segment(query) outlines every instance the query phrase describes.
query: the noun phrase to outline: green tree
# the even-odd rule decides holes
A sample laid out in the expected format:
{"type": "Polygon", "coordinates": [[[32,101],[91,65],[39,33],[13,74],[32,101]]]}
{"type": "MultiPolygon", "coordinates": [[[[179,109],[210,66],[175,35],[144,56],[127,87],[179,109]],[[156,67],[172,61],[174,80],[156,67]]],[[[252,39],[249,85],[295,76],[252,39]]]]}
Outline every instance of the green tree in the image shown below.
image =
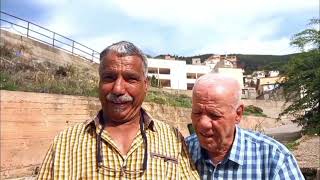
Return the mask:
{"type": "Polygon", "coordinates": [[[152,75],[151,80],[151,86],[154,87],[159,87],[159,80],[154,76],[156,75],[152,75]]]}
{"type": "Polygon", "coordinates": [[[319,49],[320,45],[320,33],[319,31],[320,19],[312,19],[309,24],[312,27],[294,35],[290,44],[299,48],[300,48],[301,52],[292,58],[285,67],[284,74],[285,79],[280,86],[284,88],[283,89],[286,102],[290,104],[279,116],[280,117],[284,115],[293,115],[294,121],[299,123],[302,126],[306,133],[320,133],[320,59],[320,53],[319,49]]]}

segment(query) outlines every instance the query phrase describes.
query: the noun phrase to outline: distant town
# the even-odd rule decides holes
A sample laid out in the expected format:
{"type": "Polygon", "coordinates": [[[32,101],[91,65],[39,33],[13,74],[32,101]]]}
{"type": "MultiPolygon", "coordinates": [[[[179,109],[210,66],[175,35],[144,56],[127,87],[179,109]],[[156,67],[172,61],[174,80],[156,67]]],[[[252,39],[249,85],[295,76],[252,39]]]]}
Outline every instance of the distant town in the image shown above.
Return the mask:
{"type": "Polygon", "coordinates": [[[242,87],[242,98],[249,99],[270,99],[270,92],[276,90],[283,78],[279,76],[279,71],[275,70],[267,71],[253,71],[253,73],[249,75],[244,75],[244,69],[240,65],[238,57],[233,55],[221,55],[215,54],[201,62],[201,58],[192,58],[192,64],[188,64],[184,61],[179,60],[169,55],[165,55],[163,59],[153,58],[148,58],[148,76],[152,79],[156,79],[156,86],[163,88],[183,90],[190,90],[192,89],[197,78],[208,73],[220,73],[237,79],[242,87]]]}

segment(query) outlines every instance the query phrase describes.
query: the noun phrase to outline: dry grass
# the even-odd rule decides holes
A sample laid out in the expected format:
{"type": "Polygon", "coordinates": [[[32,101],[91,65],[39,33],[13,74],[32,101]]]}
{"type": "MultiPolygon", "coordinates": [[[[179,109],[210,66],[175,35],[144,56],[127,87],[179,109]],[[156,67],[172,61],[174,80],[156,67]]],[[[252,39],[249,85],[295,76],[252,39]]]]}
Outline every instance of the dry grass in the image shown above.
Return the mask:
{"type": "Polygon", "coordinates": [[[93,96],[97,96],[97,91],[98,77],[94,76],[84,69],[78,68],[73,65],[60,66],[53,64],[48,61],[39,62],[39,61],[22,57],[20,57],[13,53],[15,49],[9,49],[4,46],[1,46],[1,54],[0,67],[1,71],[0,76],[0,89],[11,90],[29,91],[36,92],[50,93],[63,94],[74,95],[93,96]]]}

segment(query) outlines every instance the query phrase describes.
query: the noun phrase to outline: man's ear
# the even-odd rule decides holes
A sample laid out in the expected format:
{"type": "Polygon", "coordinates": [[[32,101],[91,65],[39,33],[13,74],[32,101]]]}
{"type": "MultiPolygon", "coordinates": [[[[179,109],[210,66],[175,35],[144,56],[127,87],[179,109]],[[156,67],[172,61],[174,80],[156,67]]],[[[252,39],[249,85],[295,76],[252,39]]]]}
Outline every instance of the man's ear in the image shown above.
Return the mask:
{"type": "Polygon", "coordinates": [[[241,104],[237,107],[236,112],[236,124],[240,123],[241,120],[243,115],[244,110],[244,106],[245,105],[241,104]]]}

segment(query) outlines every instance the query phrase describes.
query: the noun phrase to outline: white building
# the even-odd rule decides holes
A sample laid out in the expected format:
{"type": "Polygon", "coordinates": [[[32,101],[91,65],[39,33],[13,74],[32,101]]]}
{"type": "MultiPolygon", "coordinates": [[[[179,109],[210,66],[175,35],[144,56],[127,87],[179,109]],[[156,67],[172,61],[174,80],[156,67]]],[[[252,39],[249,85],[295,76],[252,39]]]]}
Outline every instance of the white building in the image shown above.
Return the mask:
{"type": "Polygon", "coordinates": [[[186,62],[184,61],[172,60],[156,59],[148,58],[148,76],[150,77],[154,76],[159,80],[163,88],[179,89],[187,89],[186,76],[186,62]]]}
{"type": "Polygon", "coordinates": [[[266,75],[264,71],[255,71],[252,73],[252,77],[257,79],[266,77],[266,75]]]}
{"type": "MultiPolygon", "coordinates": [[[[192,65],[186,64],[186,61],[157,59],[148,58],[148,76],[150,77],[155,76],[160,82],[162,87],[165,88],[185,90],[190,90],[192,89],[197,78],[203,75],[214,71],[210,66],[206,65],[192,65]]],[[[235,78],[238,79],[243,89],[243,70],[236,68],[216,68],[214,72],[217,73],[221,73],[226,74],[235,78]]]]}
{"type": "Polygon", "coordinates": [[[211,72],[211,68],[209,66],[201,65],[186,65],[186,78],[187,88],[188,90],[192,90],[193,87],[196,80],[197,79],[201,76],[210,72],[211,72]]]}
{"type": "Polygon", "coordinates": [[[257,87],[257,91],[258,95],[261,95],[265,93],[273,90],[278,87],[279,87],[279,85],[284,79],[284,77],[265,77],[267,78],[262,78],[258,79],[257,87]]]}
{"type": "Polygon", "coordinates": [[[275,77],[279,76],[279,71],[275,70],[273,71],[269,71],[268,73],[269,77],[275,77]]]}
{"type": "Polygon", "coordinates": [[[216,73],[223,74],[223,75],[237,79],[240,84],[240,85],[242,89],[244,88],[243,77],[243,69],[237,68],[216,68],[211,72],[216,73]]]}

